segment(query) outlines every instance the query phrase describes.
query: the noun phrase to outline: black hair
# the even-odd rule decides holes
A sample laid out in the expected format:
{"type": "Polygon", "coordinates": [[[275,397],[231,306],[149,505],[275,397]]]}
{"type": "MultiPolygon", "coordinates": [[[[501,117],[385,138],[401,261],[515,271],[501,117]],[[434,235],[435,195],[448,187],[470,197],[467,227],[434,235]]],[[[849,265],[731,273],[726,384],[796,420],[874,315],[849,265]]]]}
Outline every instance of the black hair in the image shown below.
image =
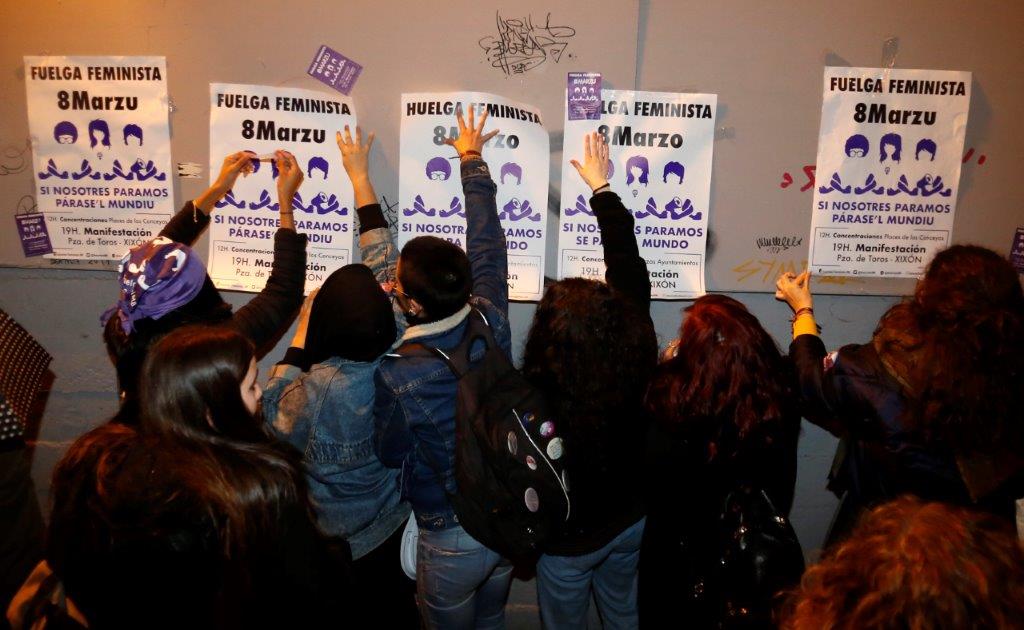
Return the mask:
{"type": "Polygon", "coordinates": [[[472,282],[471,268],[467,255],[460,247],[443,239],[431,236],[421,236],[410,240],[401,251],[399,270],[399,278],[404,293],[418,302],[424,309],[423,320],[436,321],[452,315],[466,305],[471,294],[472,282]]]}
{"type": "Polygon", "coordinates": [[[568,278],[549,287],[538,305],[526,343],[523,361],[523,374],[536,386],[544,392],[578,454],[586,451],[589,460],[598,466],[607,455],[607,438],[622,417],[633,418],[641,408],[645,391],[657,360],[657,340],[649,314],[604,283],[580,278],[568,278]]]}

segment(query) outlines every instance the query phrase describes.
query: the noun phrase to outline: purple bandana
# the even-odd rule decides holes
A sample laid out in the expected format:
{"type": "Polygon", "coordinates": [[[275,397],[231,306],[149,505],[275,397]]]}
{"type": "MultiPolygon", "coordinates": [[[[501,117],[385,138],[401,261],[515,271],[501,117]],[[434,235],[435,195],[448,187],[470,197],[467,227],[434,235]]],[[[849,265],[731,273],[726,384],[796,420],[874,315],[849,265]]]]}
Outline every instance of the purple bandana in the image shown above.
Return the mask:
{"type": "Polygon", "coordinates": [[[158,237],[132,248],[122,259],[118,269],[121,288],[117,304],[106,311],[100,318],[103,326],[116,311],[125,334],[131,334],[134,330],[134,324],[138,319],[149,318],[156,319],[188,303],[200,292],[206,277],[206,269],[201,261],[188,246],[163,237],[158,237]]]}

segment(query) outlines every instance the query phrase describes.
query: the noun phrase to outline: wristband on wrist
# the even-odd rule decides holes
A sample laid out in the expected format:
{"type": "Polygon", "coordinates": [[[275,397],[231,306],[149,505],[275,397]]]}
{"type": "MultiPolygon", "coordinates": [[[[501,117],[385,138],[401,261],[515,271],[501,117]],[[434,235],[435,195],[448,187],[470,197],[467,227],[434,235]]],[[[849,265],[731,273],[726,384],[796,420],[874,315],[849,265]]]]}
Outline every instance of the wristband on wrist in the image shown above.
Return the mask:
{"type": "Polygon", "coordinates": [[[468,150],[460,154],[460,158],[464,159],[468,156],[481,157],[481,152],[474,150],[468,150]]]}
{"type": "Polygon", "coordinates": [[[592,194],[596,195],[597,194],[601,192],[603,192],[607,190],[610,190],[610,183],[606,182],[606,183],[599,187],[595,189],[593,189],[592,194]]]}
{"type": "Polygon", "coordinates": [[[793,321],[805,314],[811,315],[813,317],[814,312],[812,307],[802,307],[796,310],[794,314],[793,321]]]}

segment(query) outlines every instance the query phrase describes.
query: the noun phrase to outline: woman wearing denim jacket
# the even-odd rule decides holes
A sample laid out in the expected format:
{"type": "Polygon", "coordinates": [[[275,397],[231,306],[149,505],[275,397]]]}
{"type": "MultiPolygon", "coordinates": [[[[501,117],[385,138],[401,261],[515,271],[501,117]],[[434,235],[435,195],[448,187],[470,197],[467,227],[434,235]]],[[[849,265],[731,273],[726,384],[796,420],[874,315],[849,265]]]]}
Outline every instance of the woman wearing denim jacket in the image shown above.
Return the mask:
{"type": "Polygon", "coordinates": [[[293,341],[283,360],[274,368],[263,397],[264,415],[277,434],[302,452],[320,526],[327,534],[345,537],[352,551],[357,601],[367,605],[355,615],[389,627],[415,627],[418,623],[414,594],[416,585],[402,573],[399,559],[402,531],[411,511],[408,504],[401,501],[396,480],[398,471],[383,466],[373,449],[374,375],[382,355],[393,345],[404,322],[400,312],[397,316],[383,287],[389,287],[395,276],[397,252],[368,175],[368,155],[374,139],[372,132],[364,145],[361,130],[357,127],[354,142],[348,127],[336,136],[344,165],[353,185],[360,224],[360,246],[363,264],[348,265],[332,273],[319,290],[310,295],[303,307],[293,341]]]}

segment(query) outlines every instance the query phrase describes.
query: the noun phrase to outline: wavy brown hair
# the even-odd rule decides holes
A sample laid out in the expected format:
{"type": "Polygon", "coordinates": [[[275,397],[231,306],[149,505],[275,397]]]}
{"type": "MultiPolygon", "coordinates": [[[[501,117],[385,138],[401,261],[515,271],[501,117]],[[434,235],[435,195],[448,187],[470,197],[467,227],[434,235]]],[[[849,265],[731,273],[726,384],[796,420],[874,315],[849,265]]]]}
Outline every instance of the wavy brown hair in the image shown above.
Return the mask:
{"type": "Polygon", "coordinates": [[[651,320],[648,314],[604,283],[580,278],[570,278],[550,285],[539,304],[525,346],[523,370],[527,378],[545,393],[561,422],[567,424],[580,449],[589,437],[603,439],[602,430],[606,428],[608,418],[639,409],[648,380],[656,363],[657,343],[651,320]]]}
{"type": "Polygon", "coordinates": [[[907,373],[902,375],[913,391],[907,421],[933,439],[940,440],[961,453],[991,452],[1000,448],[1021,449],[1024,445],[1024,294],[1018,274],[1006,258],[979,246],[957,245],[936,254],[910,300],[894,307],[882,317],[874,340],[883,358],[897,353],[914,357],[904,365],[907,373]]]}
{"type": "Polygon", "coordinates": [[[677,354],[659,366],[647,394],[647,407],[659,421],[688,433],[711,436],[725,432],[741,440],[759,426],[778,422],[791,415],[794,396],[792,370],[771,337],[743,304],[727,296],[711,294],[700,298],[684,310],[686,316],[681,326],[677,354]],[[723,421],[731,423],[732,427],[721,427],[723,421]]]}
{"type": "Polygon", "coordinates": [[[941,503],[924,503],[908,496],[881,506],[866,514],[851,537],[805,573],[801,584],[784,606],[782,628],[789,630],[888,628],[913,630],[1019,627],[1024,604],[1024,553],[1008,522],[995,516],[941,503]]]}

